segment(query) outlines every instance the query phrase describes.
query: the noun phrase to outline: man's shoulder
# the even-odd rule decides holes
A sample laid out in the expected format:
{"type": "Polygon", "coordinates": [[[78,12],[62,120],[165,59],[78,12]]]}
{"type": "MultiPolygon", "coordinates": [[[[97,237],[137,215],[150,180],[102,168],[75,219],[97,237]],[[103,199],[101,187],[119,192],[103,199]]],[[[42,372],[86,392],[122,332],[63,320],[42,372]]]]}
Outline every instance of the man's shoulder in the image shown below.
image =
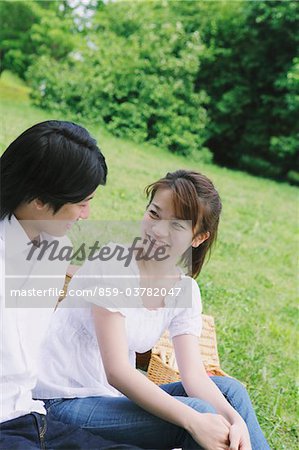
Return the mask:
{"type": "Polygon", "coordinates": [[[5,228],[10,222],[8,218],[8,217],[5,218],[0,220],[0,240],[4,241],[5,235],[5,228]]]}
{"type": "Polygon", "coordinates": [[[3,241],[4,241],[4,229],[5,225],[4,224],[4,220],[1,220],[0,223],[0,240],[3,241]]]}

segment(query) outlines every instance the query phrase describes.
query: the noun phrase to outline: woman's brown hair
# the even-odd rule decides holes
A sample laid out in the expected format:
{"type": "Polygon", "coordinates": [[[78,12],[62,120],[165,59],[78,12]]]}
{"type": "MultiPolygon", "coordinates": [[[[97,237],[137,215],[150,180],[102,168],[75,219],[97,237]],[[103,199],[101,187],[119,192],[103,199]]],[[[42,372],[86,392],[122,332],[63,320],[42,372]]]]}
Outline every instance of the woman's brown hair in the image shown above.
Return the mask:
{"type": "Polygon", "coordinates": [[[222,205],[219,195],[212,182],[205,176],[197,172],[185,170],[179,170],[172,173],[168,173],[165,177],[153,183],[146,187],[145,191],[150,203],[159,189],[169,189],[172,191],[174,208],[176,216],[179,219],[192,221],[193,238],[201,234],[208,234],[208,238],[197,247],[192,247],[192,253],[187,251],[182,258],[184,265],[188,267],[188,274],[195,278],[199,275],[207,254],[210,254],[212,247],[216,240],[219,221],[222,205]]]}

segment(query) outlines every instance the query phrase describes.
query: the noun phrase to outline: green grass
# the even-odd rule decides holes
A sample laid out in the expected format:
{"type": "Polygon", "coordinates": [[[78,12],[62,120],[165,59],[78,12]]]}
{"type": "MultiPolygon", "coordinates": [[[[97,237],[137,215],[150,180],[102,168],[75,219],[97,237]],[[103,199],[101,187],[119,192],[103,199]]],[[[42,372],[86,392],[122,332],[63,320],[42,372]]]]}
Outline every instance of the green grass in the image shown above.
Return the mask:
{"type": "MultiPolygon", "coordinates": [[[[223,369],[246,384],[257,412],[258,417],[272,448],[276,450],[297,449],[297,402],[296,383],[298,379],[297,346],[298,335],[296,331],[298,320],[296,278],[296,251],[298,247],[298,189],[289,185],[255,177],[239,172],[203,164],[177,156],[163,150],[114,138],[95,124],[84,123],[97,139],[108,161],[109,173],[107,186],[100,189],[93,202],[92,219],[111,220],[138,220],[142,215],[145,205],[143,190],[144,186],[172,170],[179,168],[191,168],[201,171],[210,177],[219,189],[223,202],[223,213],[217,246],[209,263],[205,266],[199,279],[203,300],[205,313],[214,315],[216,321],[219,351],[223,369]]],[[[9,74],[5,73],[0,80],[1,109],[2,117],[0,139],[1,151],[22,131],[36,122],[53,118],[52,114],[31,106],[28,99],[28,89],[9,74]]],[[[56,113],[55,118],[63,118],[56,113]]]]}

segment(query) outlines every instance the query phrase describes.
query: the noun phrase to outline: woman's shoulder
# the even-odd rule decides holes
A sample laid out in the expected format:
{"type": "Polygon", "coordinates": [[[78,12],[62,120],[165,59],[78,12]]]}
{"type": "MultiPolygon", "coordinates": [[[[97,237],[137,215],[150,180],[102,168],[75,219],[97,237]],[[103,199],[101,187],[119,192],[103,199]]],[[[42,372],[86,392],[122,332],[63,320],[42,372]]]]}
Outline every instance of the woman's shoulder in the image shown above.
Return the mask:
{"type": "Polygon", "coordinates": [[[175,308],[174,313],[176,315],[182,313],[182,310],[197,307],[201,304],[201,299],[200,290],[196,280],[189,276],[183,275],[178,283],[174,287],[171,291],[168,297],[167,306],[171,306],[175,308]]]}
{"type": "Polygon", "coordinates": [[[187,292],[190,295],[196,295],[201,292],[197,281],[193,278],[187,275],[182,275],[181,278],[180,283],[179,281],[178,286],[181,286],[181,293],[185,295],[186,295],[187,292]]]}

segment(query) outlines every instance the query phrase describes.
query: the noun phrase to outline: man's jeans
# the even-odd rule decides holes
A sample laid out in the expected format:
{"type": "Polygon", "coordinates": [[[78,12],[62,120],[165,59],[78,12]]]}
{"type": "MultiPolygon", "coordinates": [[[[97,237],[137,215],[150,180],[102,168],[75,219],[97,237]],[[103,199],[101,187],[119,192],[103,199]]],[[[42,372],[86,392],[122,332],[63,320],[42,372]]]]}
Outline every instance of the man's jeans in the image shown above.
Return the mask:
{"type": "MultiPolygon", "coordinates": [[[[130,444],[149,449],[169,449],[180,446],[184,449],[197,449],[201,448],[184,429],[163,420],[147,412],[125,397],[106,397],[94,397],[67,399],[57,399],[45,401],[47,408],[57,419],[70,424],[75,424],[92,431],[107,439],[111,439],[115,441],[130,444]]],[[[270,449],[259,425],[247,392],[243,385],[236,380],[226,377],[211,377],[233,408],[242,416],[248,427],[251,440],[252,450],[266,450],[270,449]]],[[[195,398],[188,397],[181,383],[172,383],[160,386],[162,389],[199,412],[215,413],[215,409],[208,403],[195,398]]]]}
{"type": "Polygon", "coordinates": [[[59,422],[50,415],[43,415],[36,413],[31,413],[0,424],[0,449],[3,450],[110,450],[136,449],[131,446],[117,444],[106,440],[88,431],[78,428],[78,426],[72,426],[59,422]]]}

